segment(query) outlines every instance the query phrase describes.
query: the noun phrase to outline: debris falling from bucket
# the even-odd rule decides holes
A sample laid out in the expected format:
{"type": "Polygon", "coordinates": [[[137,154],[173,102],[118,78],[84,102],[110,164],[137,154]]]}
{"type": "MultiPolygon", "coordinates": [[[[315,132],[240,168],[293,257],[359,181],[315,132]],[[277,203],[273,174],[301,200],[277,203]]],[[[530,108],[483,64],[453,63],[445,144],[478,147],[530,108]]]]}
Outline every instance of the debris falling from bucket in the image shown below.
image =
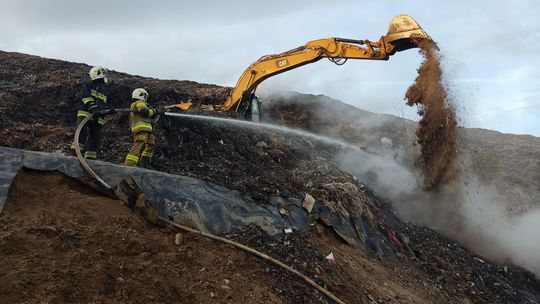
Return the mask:
{"type": "Polygon", "coordinates": [[[459,169],[457,161],[457,127],[455,110],[451,103],[446,89],[442,81],[442,71],[438,54],[438,48],[436,43],[430,40],[419,40],[420,53],[424,56],[424,60],[418,70],[418,75],[414,83],[408,88],[405,97],[409,106],[418,105],[418,114],[422,117],[416,131],[417,141],[421,148],[421,153],[416,162],[422,169],[424,174],[423,185],[424,189],[428,191],[437,190],[440,186],[451,183],[457,176],[459,169]]]}

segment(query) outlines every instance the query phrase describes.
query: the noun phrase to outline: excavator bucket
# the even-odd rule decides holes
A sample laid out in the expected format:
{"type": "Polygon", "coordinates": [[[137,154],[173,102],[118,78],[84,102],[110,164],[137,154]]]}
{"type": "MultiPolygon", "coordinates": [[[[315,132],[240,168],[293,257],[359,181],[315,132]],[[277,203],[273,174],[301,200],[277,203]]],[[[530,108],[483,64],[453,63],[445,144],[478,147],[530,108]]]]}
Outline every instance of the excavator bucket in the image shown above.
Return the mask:
{"type": "Polygon", "coordinates": [[[425,39],[432,40],[430,36],[425,32],[413,18],[407,15],[402,14],[395,17],[391,20],[387,34],[384,38],[385,42],[392,44],[394,47],[395,51],[401,51],[417,47],[415,40],[420,39],[425,39]]]}

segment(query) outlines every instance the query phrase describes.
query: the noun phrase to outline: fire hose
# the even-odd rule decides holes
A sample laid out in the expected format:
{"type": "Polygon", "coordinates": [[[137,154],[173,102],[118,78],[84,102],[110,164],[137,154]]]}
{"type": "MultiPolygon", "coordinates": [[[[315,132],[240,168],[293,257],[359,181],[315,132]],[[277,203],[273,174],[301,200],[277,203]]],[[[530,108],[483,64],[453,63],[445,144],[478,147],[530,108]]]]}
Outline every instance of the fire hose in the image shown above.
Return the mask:
{"type": "MultiPolygon", "coordinates": [[[[235,247],[259,257],[292,273],[298,276],[308,284],[338,304],[344,304],[346,303],[324,288],[303,274],[289,266],[261,252],[231,240],[185,226],[178,224],[160,216],[157,218],[164,223],[171,225],[184,231],[196,234],[231,245],[235,247]]],[[[85,117],[76,129],[74,138],[75,150],[78,159],[81,165],[86,172],[108,190],[111,191],[113,190],[111,186],[97,175],[91,168],[81,153],[79,143],[79,139],[81,131],[88,122],[93,119],[93,115],[85,117]]],[[[118,109],[114,112],[128,112],[131,110],[125,109],[118,109]]],[[[102,114],[109,114],[106,112],[102,112],[102,114]]]]}
{"type": "Polygon", "coordinates": [[[75,150],[77,157],[80,163],[83,168],[90,176],[96,180],[108,190],[112,190],[112,187],[110,186],[95,173],[88,164],[82,154],[80,148],[79,143],[79,139],[81,131],[88,121],[90,121],[93,117],[94,116],[90,116],[84,118],[77,128],[75,132],[74,140],[75,150]]]}

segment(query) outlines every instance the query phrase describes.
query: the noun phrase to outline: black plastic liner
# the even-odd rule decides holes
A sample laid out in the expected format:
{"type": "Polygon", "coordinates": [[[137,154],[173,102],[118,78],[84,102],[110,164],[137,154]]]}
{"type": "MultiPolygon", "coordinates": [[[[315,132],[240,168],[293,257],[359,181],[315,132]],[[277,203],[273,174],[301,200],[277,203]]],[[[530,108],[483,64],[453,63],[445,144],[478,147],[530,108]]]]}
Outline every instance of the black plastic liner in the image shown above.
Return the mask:
{"type": "MultiPolygon", "coordinates": [[[[121,166],[99,161],[89,161],[89,166],[105,181],[116,189],[117,196],[131,204],[143,193],[144,197],[160,216],[214,234],[222,234],[240,231],[250,225],[257,226],[270,235],[283,234],[285,228],[304,229],[316,221],[334,229],[337,235],[349,244],[359,246],[367,249],[375,247],[374,251],[381,251],[377,239],[384,238],[377,230],[372,228],[361,218],[354,221],[339,216],[331,212],[329,208],[317,201],[310,215],[302,206],[302,201],[296,198],[270,197],[268,205],[261,205],[241,193],[196,178],[176,175],[144,169],[121,166]],[[126,188],[126,180],[137,185],[126,188]]],[[[29,151],[11,148],[0,147],[0,212],[6,200],[10,186],[17,172],[23,168],[45,171],[59,171],[68,176],[88,182],[86,175],[76,158],[57,154],[29,151]]]]}

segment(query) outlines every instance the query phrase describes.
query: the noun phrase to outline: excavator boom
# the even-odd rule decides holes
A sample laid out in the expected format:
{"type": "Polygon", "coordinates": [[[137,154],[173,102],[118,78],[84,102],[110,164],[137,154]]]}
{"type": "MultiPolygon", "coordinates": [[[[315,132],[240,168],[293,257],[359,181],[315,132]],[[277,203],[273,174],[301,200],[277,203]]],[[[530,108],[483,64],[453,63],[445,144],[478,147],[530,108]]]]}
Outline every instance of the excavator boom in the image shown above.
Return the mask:
{"type": "Polygon", "coordinates": [[[406,15],[400,15],[393,18],[390,23],[387,35],[381,37],[379,41],[359,40],[340,38],[329,38],[310,41],[303,46],[278,54],[264,56],[250,65],[242,74],[237,83],[220,109],[228,111],[234,111],[244,113],[249,112],[252,106],[252,99],[256,88],[261,82],[270,77],[313,62],[326,58],[339,65],[343,64],[349,59],[386,60],[397,52],[416,47],[416,39],[431,39],[415,20],[406,15]]]}

